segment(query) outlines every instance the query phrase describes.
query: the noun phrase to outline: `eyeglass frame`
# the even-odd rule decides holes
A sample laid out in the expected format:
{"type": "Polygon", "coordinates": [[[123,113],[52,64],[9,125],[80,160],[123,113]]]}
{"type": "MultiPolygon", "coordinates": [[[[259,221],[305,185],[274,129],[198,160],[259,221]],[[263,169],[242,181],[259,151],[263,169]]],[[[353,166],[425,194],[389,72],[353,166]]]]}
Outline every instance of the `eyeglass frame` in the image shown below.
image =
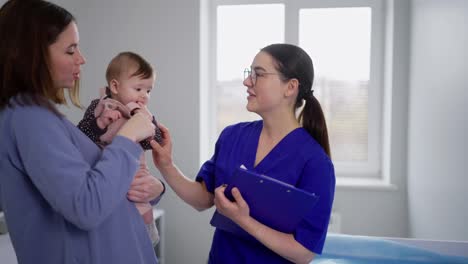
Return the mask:
{"type": "Polygon", "coordinates": [[[262,72],[261,74],[257,74],[257,72],[256,71],[251,69],[252,68],[245,68],[244,71],[244,79],[245,81],[248,77],[251,80],[253,85],[256,85],[257,77],[258,75],[262,76],[263,75],[281,75],[280,73],[266,72],[262,72]]]}

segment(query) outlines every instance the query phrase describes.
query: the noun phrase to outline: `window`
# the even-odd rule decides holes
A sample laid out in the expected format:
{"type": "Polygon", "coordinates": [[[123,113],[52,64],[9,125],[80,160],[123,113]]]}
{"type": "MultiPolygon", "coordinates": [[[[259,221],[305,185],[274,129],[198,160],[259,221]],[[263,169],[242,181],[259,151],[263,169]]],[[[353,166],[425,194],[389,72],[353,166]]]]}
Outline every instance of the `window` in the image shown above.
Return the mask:
{"type": "Polygon", "coordinates": [[[381,135],[383,114],[382,105],[383,86],[382,75],[383,67],[384,9],[382,1],[368,0],[355,0],[337,1],[324,0],[272,1],[216,0],[211,2],[209,14],[211,19],[210,40],[208,55],[213,63],[209,66],[210,72],[217,72],[210,81],[211,105],[215,113],[210,118],[211,127],[210,146],[212,152],[216,138],[225,126],[242,121],[260,119],[257,115],[246,111],[246,89],[243,85],[243,70],[250,65],[255,54],[263,47],[272,43],[291,43],[301,46],[312,58],[315,70],[314,93],[322,105],[328,125],[332,155],[338,177],[377,178],[382,177],[381,170],[382,159],[381,155],[382,145],[381,135]]]}
{"type": "Polygon", "coordinates": [[[215,100],[217,117],[216,122],[216,130],[218,134],[228,125],[241,121],[254,120],[258,119],[257,115],[249,112],[245,109],[246,101],[246,89],[242,84],[243,72],[245,68],[250,66],[252,60],[261,47],[268,45],[270,43],[279,43],[284,42],[284,4],[258,4],[256,5],[221,5],[217,7],[216,52],[216,83],[215,90],[217,95],[215,100]]]}

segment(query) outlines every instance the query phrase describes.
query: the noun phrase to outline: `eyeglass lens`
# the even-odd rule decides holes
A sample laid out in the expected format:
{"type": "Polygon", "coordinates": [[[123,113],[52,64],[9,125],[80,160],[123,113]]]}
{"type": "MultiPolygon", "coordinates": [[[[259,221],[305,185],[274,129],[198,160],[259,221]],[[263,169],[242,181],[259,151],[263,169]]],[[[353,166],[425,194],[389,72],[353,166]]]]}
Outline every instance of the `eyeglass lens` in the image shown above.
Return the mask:
{"type": "Polygon", "coordinates": [[[253,84],[255,84],[256,79],[255,72],[248,68],[245,68],[244,73],[244,80],[250,77],[253,84]]]}

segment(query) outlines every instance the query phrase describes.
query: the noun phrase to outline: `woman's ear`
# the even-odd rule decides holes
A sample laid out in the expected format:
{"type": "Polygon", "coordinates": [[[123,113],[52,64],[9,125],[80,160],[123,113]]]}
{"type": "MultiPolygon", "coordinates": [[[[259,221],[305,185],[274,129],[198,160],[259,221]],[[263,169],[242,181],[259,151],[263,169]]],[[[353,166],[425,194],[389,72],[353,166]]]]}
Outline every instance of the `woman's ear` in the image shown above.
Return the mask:
{"type": "Polygon", "coordinates": [[[111,93],[116,94],[118,94],[118,89],[119,83],[116,79],[112,79],[109,83],[109,88],[111,92],[111,93]]]}
{"type": "Polygon", "coordinates": [[[292,96],[297,95],[298,91],[299,81],[297,79],[293,78],[288,81],[287,88],[285,92],[285,97],[289,97],[292,96]]]}

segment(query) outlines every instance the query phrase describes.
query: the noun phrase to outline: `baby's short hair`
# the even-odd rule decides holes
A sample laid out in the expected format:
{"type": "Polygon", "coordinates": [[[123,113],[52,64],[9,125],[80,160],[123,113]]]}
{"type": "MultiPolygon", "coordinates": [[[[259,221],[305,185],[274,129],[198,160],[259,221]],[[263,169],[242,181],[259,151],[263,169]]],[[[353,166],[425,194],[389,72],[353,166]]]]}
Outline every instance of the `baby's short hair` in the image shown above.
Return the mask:
{"type": "Polygon", "coordinates": [[[110,62],[106,71],[106,79],[108,83],[113,79],[117,79],[122,76],[122,74],[128,73],[129,75],[125,77],[141,76],[142,79],[146,79],[152,77],[154,73],[153,66],[142,57],[134,52],[126,51],[127,52],[122,52],[115,56],[110,62]],[[128,72],[131,70],[136,70],[132,73],[128,72]]]}

